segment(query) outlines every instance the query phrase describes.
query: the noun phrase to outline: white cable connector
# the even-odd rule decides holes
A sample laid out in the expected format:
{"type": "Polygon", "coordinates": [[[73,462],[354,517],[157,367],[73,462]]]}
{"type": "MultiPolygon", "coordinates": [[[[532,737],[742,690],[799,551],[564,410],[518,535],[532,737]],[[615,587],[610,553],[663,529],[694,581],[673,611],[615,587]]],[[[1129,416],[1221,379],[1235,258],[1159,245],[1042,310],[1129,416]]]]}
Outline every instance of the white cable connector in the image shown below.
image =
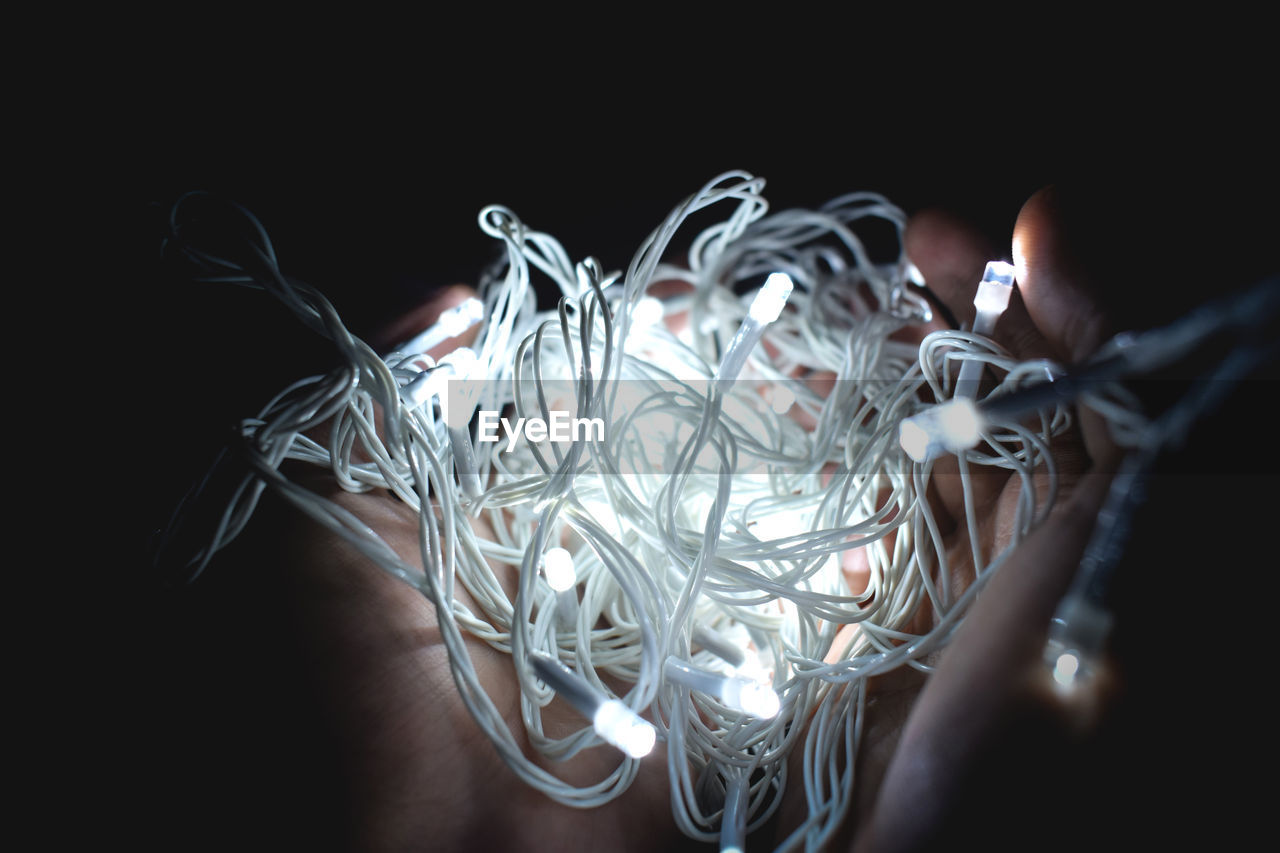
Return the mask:
{"type": "MultiPolygon", "coordinates": [[[[1007,308],[1015,283],[1015,266],[1004,261],[989,261],[986,266],[974,299],[976,313],[972,331],[976,334],[987,337],[991,336],[1000,317],[1007,308]]],[[[962,364],[953,396],[973,398],[977,396],[983,368],[982,361],[970,359],[962,364]]]]}
{"type": "Polygon", "coordinates": [[[471,411],[465,411],[465,402],[468,397],[478,398],[479,385],[475,382],[474,393],[466,394],[463,384],[451,385],[450,380],[467,381],[474,370],[478,359],[474,351],[463,346],[443,357],[434,368],[423,372],[401,387],[399,392],[403,403],[410,411],[419,408],[436,396],[440,397],[442,413],[447,423],[462,416],[462,423],[469,423],[474,406],[474,401],[471,411]],[[454,418],[449,418],[449,401],[454,395],[463,402],[454,418]]]}
{"type": "Polygon", "coordinates": [[[744,775],[734,774],[727,783],[720,832],[720,853],[741,853],[745,850],[746,828],[748,817],[748,801],[749,787],[747,779],[744,775]]]}
{"type": "Polygon", "coordinates": [[[720,364],[717,377],[723,382],[730,384],[737,378],[752,351],[762,336],[766,327],[778,319],[794,287],[792,279],[786,273],[771,273],[748,308],[748,315],[731,341],[720,364]]]}
{"type": "Polygon", "coordinates": [[[585,717],[591,720],[594,729],[601,738],[619,749],[632,758],[640,758],[650,753],[656,742],[656,729],[621,701],[603,696],[585,680],[556,659],[542,652],[534,651],[529,654],[529,661],[537,676],[585,717]]]}
{"type": "Polygon", "coordinates": [[[752,680],[707,671],[670,656],[664,666],[665,677],[690,688],[715,697],[728,707],[761,719],[770,719],[777,715],[781,706],[780,698],[771,686],[752,680]]]}

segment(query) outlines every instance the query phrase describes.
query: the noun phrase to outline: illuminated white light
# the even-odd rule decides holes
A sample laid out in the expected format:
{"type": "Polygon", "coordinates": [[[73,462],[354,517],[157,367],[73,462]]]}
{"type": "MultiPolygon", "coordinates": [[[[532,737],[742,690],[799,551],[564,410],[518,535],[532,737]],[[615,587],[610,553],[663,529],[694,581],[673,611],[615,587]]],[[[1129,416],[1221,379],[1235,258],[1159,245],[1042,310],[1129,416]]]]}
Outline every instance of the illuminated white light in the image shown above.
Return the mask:
{"type": "Polygon", "coordinates": [[[1014,284],[1017,270],[1013,264],[1002,261],[991,261],[986,264],[983,277],[983,282],[996,282],[1011,288],[1014,284]]]}
{"type": "Polygon", "coordinates": [[[942,428],[944,445],[949,448],[964,449],[976,445],[980,439],[981,431],[981,419],[975,405],[968,400],[953,400],[937,408],[938,421],[942,428]]]}
{"type": "Polygon", "coordinates": [[[983,419],[975,404],[969,398],[957,397],[904,420],[900,425],[899,438],[903,450],[916,462],[923,462],[944,452],[956,452],[974,447],[980,442],[983,419]]]}
{"type": "Polygon", "coordinates": [[[609,699],[600,704],[593,717],[593,727],[600,737],[633,758],[640,758],[650,753],[656,742],[656,730],[651,724],[641,718],[622,702],[615,699],[609,699]]]}
{"type": "Polygon", "coordinates": [[[547,581],[553,590],[560,592],[572,589],[577,584],[577,577],[572,557],[565,548],[556,547],[548,550],[543,556],[543,570],[547,581]]]}
{"type": "Polygon", "coordinates": [[[907,418],[900,425],[900,445],[910,458],[917,462],[925,462],[929,456],[929,449],[931,442],[929,433],[919,424],[915,418],[907,418]]]}
{"type": "Polygon", "coordinates": [[[1080,663],[1078,657],[1070,652],[1065,652],[1057,658],[1053,671],[1053,676],[1056,682],[1065,687],[1070,687],[1074,682],[1080,663]]]}
{"type": "Polygon", "coordinates": [[[793,283],[790,277],[784,273],[771,273],[749,307],[749,317],[762,325],[774,322],[780,315],[793,289],[793,283]]]}
{"type": "Polygon", "coordinates": [[[470,374],[474,371],[478,360],[476,353],[468,347],[459,347],[441,359],[441,364],[447,364],[452,365],[455,377],[461,379],[469,378],[470,374]]]}
{"type": "Polygon", "coordinates": [[[470,297],[458,305],[442,314],[438,322],[443,332],[449,337],[457,337],[483,318],[484,308],[483,304],[478,298],[470,297]]]}
{"type": "Polygon", "coordinates": [[[728,678],[722,692],[722,698],[726,704],[752,716],[762,719],[771,719],[777,715],[781,706],[780,698],[774,689],[768,685],[739,678],[728,678]]]}
{"type": "Polygon", "coordinates": [[[665,309],[661,301],[653,297],[645,296],[638,301],[633,310],[631,317],[633,325],[637,328],[644,328],[656,325],[665,317],[665,309]]]}
{"type": "Polygon", "coordinates": [[[987,263],[984,274],[974,299],[974,304],[980,315],[994,313],[997,317],[1007,308],[1014,285],[1015,269],[1013,265],[1002,261],[992,261],[987,263]]]}
{"type": "Polygon", "coordinates": [[[918,286],[926,286],[926,281],[922,273],[914,262],[907,260],[905,264],[904,275],[909,281],[918,286]]]}
{"type": "Polygon", "coordinates": [[[690,688],[716,697],[725,705],[746,714],[763,719],[769,719],[777,715],[781,706],[780,698],[771,686],[752,680],[731,676],[724,676],[698,667],[674,657],[668,657],[663,671],[667,678],[690,688]]]}

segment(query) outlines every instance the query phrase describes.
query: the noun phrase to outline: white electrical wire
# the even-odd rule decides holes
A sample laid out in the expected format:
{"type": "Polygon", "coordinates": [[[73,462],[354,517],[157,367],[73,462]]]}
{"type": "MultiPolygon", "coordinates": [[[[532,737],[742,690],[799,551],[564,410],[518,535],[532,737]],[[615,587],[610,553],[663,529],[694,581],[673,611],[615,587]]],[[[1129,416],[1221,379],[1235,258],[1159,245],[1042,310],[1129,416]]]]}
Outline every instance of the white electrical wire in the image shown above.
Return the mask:
{"type": "MultiPolygon", "coordinates": [[[[207,546],[190,563],[196,573],[245,526],[264,487],[270,487],[433,602],[461,698],[514,773],[557,801],[585,809],[621,796],[637,772],[639,759],[620,753],[615,770],[590,786],[570,786],[526,757],[473,669],[465,633],[511,655],[522,690],[522,721],[537,751],[561,759],[601,742],[589,719],[567,739],[547,738],[540,714],[554,695],[537,671],[574,687],[577,706],[645,714],[666,743],[674,820],[691,839],[716,841],[727,813],[732,844],[775,812],[787,784],[787,756],[800,748],[808,818],[782,847],[818,849],[835,829],[851,798],[869,677],[906,664],[928,670],[923,657],[944,645],[1003,553],[983,548],[973,501],[974,468],[1000,467],[1026,480],[1048,476],[1047,503],[1026,487],[1012,523],[1015,543],[1046,516],[1057,481],[1048,446],[1070,423],[1065,407],[1049,408],[1035,424],[1003,423],[984,432],[985,447],[960,453],[960,467],[976,580],[959,591],[934,513],[923,499],[934,463],[909,459],[897,440],[902,419],[954,394],[961,364],[984,364],[998,395],[1059,368],[1043,362],[1021,363],[984,334],[935,331],[916,348],[892,336],[929,315],[927,304],[906,285],[917,273],[904,254],[875,264],[854,229],[864,219],[886,220],[901,236],[905,214],[879,195],[843,196],[817,211],[767,212],[762,179],[732,171],[714,179],[676,208],[642,243],[624,275],[605,275],[594,259],[573,265],[559,243],[497,206],[480,212],[480,227],[505,247],[505,262],[487,271],[478,288],[483,317],[468,370],[451,369],[409,345],[384,360],[348,331],[322,294],[282,276],[266,234],[252,217],[251,261],[241,264],[186,247],[214,278],[263,286],[336,346],[345,364],[331,374],[294,384],[242,428],[252,467],[207,546]],[[403,561],[378,535],[336,504],[291,482],[280,468],[287,459],[327,468],[349,492],[384,488],[419,514],[422,570],[403,561]],[[558,410],[604,427],[600,438],[481,441],[441,412],[469,375],[467,408],[553,423],[558,410]],[[662,261],[684,219],[715,204],[730,214],[695,237],[683,270],[662,261]],[[794,290],[765,313],[749,299],[763,277],[781,272],[794,290]],[[563,296],[553,311],[537,311],[531,275],[547,275],[563,296]],[[572,572],[552,590],[541,568],[556,548],[570,553],[572,572]],[[866,588],[852,589],[841,562],[855,548],[866,554],[866,588]],[[743,712],[742,692],[778,699],[776,714],[743,712]],[[692,290],[653,302],[660,276],[683,280],[692,290]],[[921,607],[930,608],[935,626],[923,635],[911,632],[921,607]],[[493,528],[492,540],[476,537],[468,520],[479,515],[493,528]],[[687,312],[687,331],[653,320],[687,312]],[[507,596],[499,574],[516,576],[516,595],[507,596]],[[323,444],[307,434],[325,422],[330,430],[323,444]],[[474,612],[454,596],[459,583],[469,592],[474,612]],[[557,675],[549,660],[573,670],[571,683],[557,675]]],[[[1130,432],[1139,429],[1123,398],[1108,398],[1098,407],[1130,432]]],[[[418,335],[420,347],[458,329],[452,314],[447,329],[418,335]]],[[[170,220],[175,238],[181,238],[184,198],[170,220]]]]}

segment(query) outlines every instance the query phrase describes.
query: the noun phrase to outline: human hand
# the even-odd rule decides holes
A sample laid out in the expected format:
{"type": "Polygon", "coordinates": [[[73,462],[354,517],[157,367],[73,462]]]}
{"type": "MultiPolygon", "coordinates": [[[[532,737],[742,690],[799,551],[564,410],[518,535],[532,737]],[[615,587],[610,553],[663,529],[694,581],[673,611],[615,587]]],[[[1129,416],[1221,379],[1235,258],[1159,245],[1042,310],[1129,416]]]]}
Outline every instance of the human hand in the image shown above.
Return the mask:
{"type": "MultiPolygon", "coordinates": [[[[291,620],[316,707],[324,710],[324,740],[316,746],[340,758],[350,813],[342,828],[355,846],[372,849],[412,848],[428,838],[437,847],[469,846],[565,849],[592,838],[611,849],[666,849],[687,843],[672,824],[662,753],[647,759],[627,795],[598,810],[580,811],[554,804],[513,776],[474,724],[453,683],[432,607],[420,594],[370,566],[338,538],[276,506],[270,519],[260,519],[254,571],[270,573],[291,620]]],[[[1016,299],[995,333],[1020,358],[1087,354],[1101,326],[1088,303],[1062,294],[1071,284],[1046,272],[1034,275],[1032,257],[1023,286],[1029,297],[1024,307],[1016,299]]],[[[909,232],[909,250],[940,297],[963,317],[985,261],[1001,253],[988,251],[955,223],[925,216],[909,232]]],[[[860,789],[864,810],[878,787],[877,777],[920,685],[915,679],[886,679],[874,708],[860,789]]],[[[382,493],[349,494],[316,479],[311,485],[362,519],[410,563],[418,555],[416,515],[382,493]]],[[[1008,539],[1008,520],[1020,486],[1016,478],[985,469],[977,480],[978,536],[984,549],[1008,539]]],[[[469,644],[480,679],[514,731],[520,734],[519,691],[509,659],[479,642],[469,644]]],[[[1016,567],[1034,542],[1050,541],[1055,562],[1062,564],[1059,593],[1073,566],[1066,544],[1083,541],[1078,528],[1088,520],[1099,490],[1081,489],[1080,508],[1063,511],[1037,538],[1027,542],[1009,564],[1016,567]]],[[[960,586],[965,584],[966,555],[972,551],[956,476],[939,471],[936,503],[949,523],[946,538],[960,586]]],[[[960,695],[977,675],[997,682],[1009,676],[1009,663],[981,656],[963,666],[950,663],[980,643],[966,633],[947,656],[940,674],[957,671],[960,695]]],[[[938,754],[920,731],[937,731],[939,725],[916,713],[886,779],[886,792],[901,784],[903,755],[938,754]]],[[[1066,489],[1076,486],[1087,467],[1086,452],[1105,453],[1104,443],[1089,447],[1088,435],[1072,437],[1056,448],[1066,489]]],[[[603,750],[590,750],[555,768],[557,775],[580,784],[600,779],[617,760],[603,750]]],[[[888,792],[865,838],[894,839],[904,828],[892,823],[892,805],[913,802],[888,792]]],[[[573,713],[554,705],[543,714],[550,734],[563,734],[581,725],[573,713]]],[[[794,814],[785,804],[772,830],[784,838],[794,814]]],[[[998,577],[981,602],[1028,594],[1027,590],[1002,593],[998,577]]],[[[1007,651],[1010,631],[1031,629],[1029,614],[1026,623],[993,629],[1007,651]]],[[[1053,604],[1052,582],[1044,581],[1031,591],[1053,604]]],[[[927,779],[932,791],[951,768],[937,768],[927,779]]],[[[955,740],[980,745],[985,732],[976,731],[955,740]]],[[[427,321],[445,305],[437,303],[424,312],[427,321]]],[[[798,801],[802,792],[793,785],[789,796],[798,801]]]]}

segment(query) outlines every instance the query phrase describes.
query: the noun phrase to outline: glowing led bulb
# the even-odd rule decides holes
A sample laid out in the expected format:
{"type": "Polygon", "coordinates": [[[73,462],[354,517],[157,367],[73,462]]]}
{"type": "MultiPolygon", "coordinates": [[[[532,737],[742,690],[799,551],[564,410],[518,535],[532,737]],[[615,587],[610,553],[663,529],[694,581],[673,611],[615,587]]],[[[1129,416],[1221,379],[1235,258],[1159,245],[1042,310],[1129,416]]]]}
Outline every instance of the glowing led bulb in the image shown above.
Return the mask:
{"type": "Polygon", "coordinates": [[[900,443],[904,451],[916,462],[924,462],[940,455],[944,452],[957,452],[974,447],[980,442],[984,419],[974,403],[968,398],[959,397],[932,407],[900,423],[900,443]]]}
{"type": "Polygon", "coordinates": [[[780,315],[793,289],[792,279],[784,273],[771,273],[749,307],[749,317],[762,325],[774,322],[780,315]]]}
{"type": "Polygon", "coordinates": [[[656,729],[620,700],[609,698],[601,694],[583,678],[546,653],[535,651],[529,654],[529,662],[538,677],[584,716],[592,721],[593,728],[600,737],[633,758],[640,758],[648,754],[656,743],[656,729]]]}
{"type": "MultiPolygon", "coordinates": [[[[990,337],[1000,317],[1006,309],[1014,287],[1015,267],[1011,264],[1001,261],[992,261],[987,263],[974,299],[976,313],[972,331],[979,335],[990,337]]],[[[955,388],[954,397],[977,397],[983,368],[982,362],[970,359],[962,364],[955,388]]]]}
{"type": "Polygon", "coordinates": [[[777,715],[781,706],[780,698],[772,687],[761,683],[740,678],[726,678],[721,694],[722,698],[726,705],[737,708],[747,714],[762,719],[770,719],[777,715]]]}
{"type": "Polygon", "coordinates": [[[670,656],[663,667],[666,678],[685,686],[716,697],[727,706],[754,717],[769,719],[777,715],[781,707],[781,700],[771,686],[739,677],[726,676],[699,668],[670,656]]]}
{"type": "Polygon", "coordinates": [[[631,319],[634,326],[639,329],[653,326],[661,322],[665,315],[665,309],[661,301],[653,297],[645,296],[638,301],[632,312],[631,319]]]}
{"type": "Polygon", "coordinates": [[[566,549],[558,547],[547,550],[543,557],[543,572],[549,586],[557,593],[556,602],[556,615],[560,627],[570,631],[576,624],[580,608],[576,590],[577,576],[572,557],[566,549]]]}
{"type": "Polygon", "coordinates": [[[543,572],[550,587],[557,592],[563,592],[571,590],[577,584],[577,577],[572,557],[565,548],[556,547],[548,550],[543,557],[543,572]]]}
{"type": "Polygon", "coordinates": [[[1074,653],[1064,652],[1056,659],[1053,670],[1053,677],[1058,684],[1064,687],[1069,687],[1073,684],[1080,665],[1079,659],[1074,653]]]}
{"type": "Polygon", "coordinates": [[[653,726],[641,718],[622,702],[618,700],[610,699],[601,703],[593,715],[593,727],[599,736],[633,758],[642,758],[651,752],[656,742],[656,731],[653,726]]]}
{"type": "Polygon", "coordinates": [[[784,273],[773,273],[768,278],[750,305],[747,319],[742,323],[723,356],[718,371],[718,377],[726,387],[736,380],[746,363],[751,352],[763,335],[765,328],[779,317],[793,289],[792,279],[784,273]]]}
{"type": "MultiPolygon", "coordinates": [[[[992,319],[991,326],[1006,309],[1014,286],[1015,276],[1015,269],[1013,265],[1003,261],[992,261],[987,263],[982,280],[979,284],[974,303],[979,318],[988,317],[992,319]]],[[[975,321],[975,330],[982,334],[989,334],[989,330],[979,330],[975,321]]]]}

